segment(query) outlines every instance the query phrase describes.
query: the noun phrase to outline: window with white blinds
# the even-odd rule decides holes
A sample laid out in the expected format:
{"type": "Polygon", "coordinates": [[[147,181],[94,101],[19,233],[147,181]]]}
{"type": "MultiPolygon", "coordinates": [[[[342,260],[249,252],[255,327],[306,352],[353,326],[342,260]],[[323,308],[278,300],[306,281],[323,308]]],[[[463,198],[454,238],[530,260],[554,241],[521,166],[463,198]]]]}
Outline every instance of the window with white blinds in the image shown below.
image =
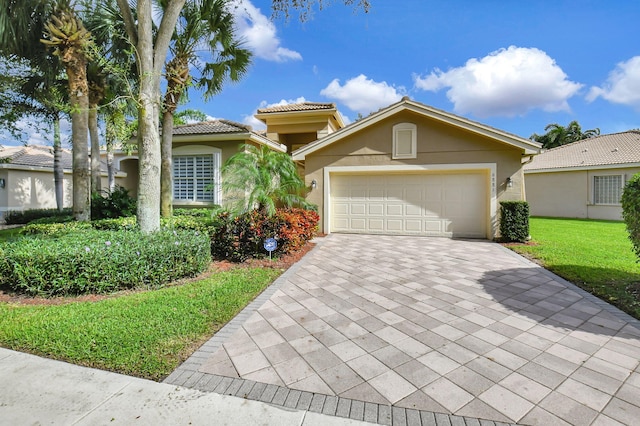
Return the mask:
{"type": "Polygon", "coordinates": [[[620,204],[620,202],[623,190],[623,175],[607,175],[605,176],[594,176],[594,204],[620,204]]]}
{"type": "Polygon", "coordinates": [[[175,202],[197,202],[218,203],[218,192],[219,179],[216,178],[219,173],[219,155],[213,154],[207,154],[205,155],[187,155],[173,156],[173,173],[174,187],[173,194],[175,202]]]}

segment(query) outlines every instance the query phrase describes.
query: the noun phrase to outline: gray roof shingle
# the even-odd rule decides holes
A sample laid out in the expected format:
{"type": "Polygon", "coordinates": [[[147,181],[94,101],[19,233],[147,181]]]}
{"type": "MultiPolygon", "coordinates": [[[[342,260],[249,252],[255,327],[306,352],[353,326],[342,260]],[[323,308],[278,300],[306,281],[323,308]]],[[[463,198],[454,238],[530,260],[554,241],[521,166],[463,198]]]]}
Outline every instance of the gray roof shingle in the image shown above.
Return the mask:
{"type": "Polygon", "coordinates": [[[634,130],[625,132],[604,135],[579,141],[551,149],[535,156],[532,162],[524,166],[525,171],[556,169],[577,168],[618,165],[633,163],[640,163],[640,131],[634,130]]]}

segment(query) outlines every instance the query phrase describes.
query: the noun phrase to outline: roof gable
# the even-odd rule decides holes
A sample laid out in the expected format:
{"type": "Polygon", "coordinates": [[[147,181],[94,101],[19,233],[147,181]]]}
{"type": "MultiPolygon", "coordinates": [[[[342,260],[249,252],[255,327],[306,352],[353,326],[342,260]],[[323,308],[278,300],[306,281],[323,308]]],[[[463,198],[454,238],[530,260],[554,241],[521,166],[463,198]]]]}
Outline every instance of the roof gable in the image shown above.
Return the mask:
{"type": "Polygon", "coordinates": [[[635,130],[624,132],[597,136],[547,150],[536,156],[533,161],[524,167],[525,172],[530,171],[549,171],[559,169],[565,169],[621,166],[632,164],[640,164],[640,131],[635,130]]]}
{"type": "Polygon", "coordinates": [[[401,101],[370,115],[367,117],[337,131],[324,138],[320,139],[297,150],[292,153],[293,159],[299,161],[304,160],[306,156],[317,151],[365,128],[381,121],[402,111],[411,111],[423,116],[487,137],[501,143],[522,149],[525,154],[535,154],[539,152],[540,144],[536,142],[518,136],[432,107],[411,100],[405,96],[401,101]]]}

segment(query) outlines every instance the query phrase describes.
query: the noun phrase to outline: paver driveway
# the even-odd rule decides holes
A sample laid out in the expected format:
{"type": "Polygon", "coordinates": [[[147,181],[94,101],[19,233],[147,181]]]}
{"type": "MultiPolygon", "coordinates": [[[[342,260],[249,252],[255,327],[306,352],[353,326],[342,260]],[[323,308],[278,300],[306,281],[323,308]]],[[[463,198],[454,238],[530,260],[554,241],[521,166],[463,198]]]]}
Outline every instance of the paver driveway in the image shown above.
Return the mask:
{"type": "Polygon", "coordinates": [[[427,423],[427,419],[443,419],[439,413],[511,423],[546,425],[637,424],[640,418],[640,323],[627,315],[495,243],[438,238],[349,235],[334,234],[320,240],[319,246],[280,278],[271,290],[167,378],[167,382],[222,392],[233,393],[294,407],[306,397],[305,406],[323,412],[385,423],[427,423]]]}

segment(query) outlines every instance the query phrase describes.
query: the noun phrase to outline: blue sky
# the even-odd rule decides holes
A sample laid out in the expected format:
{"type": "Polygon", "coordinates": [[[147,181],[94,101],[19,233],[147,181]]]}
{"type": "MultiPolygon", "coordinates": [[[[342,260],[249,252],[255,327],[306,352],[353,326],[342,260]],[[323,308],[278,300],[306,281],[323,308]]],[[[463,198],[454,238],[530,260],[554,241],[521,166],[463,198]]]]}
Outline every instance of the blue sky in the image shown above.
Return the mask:
{"type": "Polygon", "coordinates": [[[563,125],[577,119],[584,129],[599,128],[605,134],[640,127],[640,2],[623,0],[584,1],[456,0],[444,1],[422,0],[372,0],[371,12],[365,13],[336,0],[301,24],[295,15],[288,23],[281,19],[270,21],[270,0],[245,0],[238,10],[238,31],[254,54],[253,66],[241,83],[228,85],[222,93],[205,104],[197,93],[190,94],[190,105],[210,115],[259,126],[251,116],[258,107],[300,101],[334,102],[348,121],[377,110],[399,100],[404,94],[417,101],[526,137],[535,132],[544,134],[544,127],[553,121],[563,125]]]}
{"type": "MultiPolygon", "coordinates": [[[[295,15],[287,22],[282,19],[271,20],[271,0],[237,0],[236,16],[237,32],[254,55],[252,66],[241,82],[227,84],[223,92],[205,103],[198,92],[190,92],[188,107],[201,110],[212,118],[222,118],[252,125],[257,131],[264,127],[252,117],[258,107],[303,101],[334,102],[348,122],[400,100],[403,96],[526,137],[534,133],[544,133],[544,127],[551,122],[565,125],[576,119],[584,129],[600,128],[602,133],[612,133],[640,127],[640,2],[633,0],[572,1],[470,0],[373,0],[369,13],[343,4],[343,0],[331,0],[322,11],[316,10],[311,20],[301,24],[295,15]]],[[[47,135],[34,135],[31,142],[49,144],[47,135]]]]}

